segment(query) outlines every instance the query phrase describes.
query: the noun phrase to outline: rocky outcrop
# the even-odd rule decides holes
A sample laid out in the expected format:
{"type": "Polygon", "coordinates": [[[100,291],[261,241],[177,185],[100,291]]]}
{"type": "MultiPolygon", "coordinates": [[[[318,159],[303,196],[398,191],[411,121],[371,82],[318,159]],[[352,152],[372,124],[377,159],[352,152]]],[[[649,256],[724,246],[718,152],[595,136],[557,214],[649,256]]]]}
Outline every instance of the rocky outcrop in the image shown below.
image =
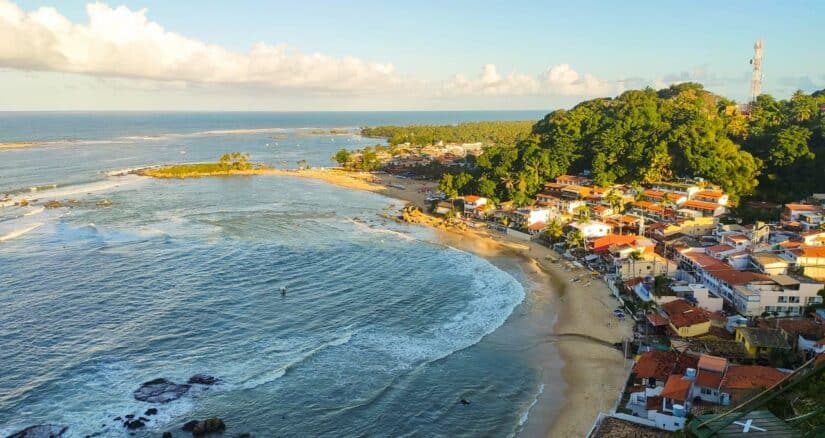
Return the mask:
{"type": "Polygon", "coordinates": [[[187,384],[177,384],[164,378],[158,378],[142,384],[138,389],[134,391],[133,395],[136,400],[154,403],[167,403],[178,399],[190,390],[191,385],[187,384]]]}
{"type": "Polygon", "coordinates": [[[221,380],[216,377],[204,374],[195,374],[189,378],[188,383],[189,384],[212,385],[217,383],[221,380]]]}
{"type": "Polygon", "coordinates": [[[192,432],[193,436],[200,436],[212,433],[216,433],[223,432],[226,428],[225,424],[222,419],[215,417],[200,422],[193,428],[192,432]]]}
{"type": "Polygon", "coordinates": [[[158,412],[159,411],[155,408],[148,408],[144,413],[144,415],[149,416],[156,415],[158,412]]]}
{"type": "Polygon", "coordinates": [[[112,202],[109,200],[102,200],[96,202],[96,206],[103,207],[107,207],[112,205],[112,202]]]}
{"type": "Polygon", "coordinates": [[[45,424],[47,425],[38,425],[32,426],[11,435],[7,438],[60,438],[68,435],[67,434],[68,426],[45,424]]]}
{"type": "Polygon", "coordinates": [[[62,203],[56,200],[51,200],[44,204],[44,207],[48,209],[52,209],[59,208],[63,207],[62,203]]]}

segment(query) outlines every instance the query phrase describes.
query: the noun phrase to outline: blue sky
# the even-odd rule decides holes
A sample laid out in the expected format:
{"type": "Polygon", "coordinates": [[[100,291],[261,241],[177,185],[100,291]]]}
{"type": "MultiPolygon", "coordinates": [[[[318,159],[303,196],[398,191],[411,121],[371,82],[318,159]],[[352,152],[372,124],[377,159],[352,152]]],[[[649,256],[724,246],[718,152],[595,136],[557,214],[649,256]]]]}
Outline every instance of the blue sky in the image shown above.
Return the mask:
{"type": "Polygon", "coordinates": [[[798,88],[808,91],[825,88],[825,58],[822,43],[825,1],[767,2],[629,2],[603,1],[547,2],[456,1],[264,2],[247,0],[186,2],[145,0],[105,2],[91,10],[85,1],[0,0],[0,40],[21,42],[14,49],[0,45],[0,93],[11,97],[0,102],[0,109],[241,109],[264,110],[340,109],[550,109],[569,106],[585,99],[647,85],[658,87],[685,80],[697,80],[710,89],[740,101],[747,99],[754,39],[765,39],[763,91],[784,98],[798,88]],[[90,24],[91,16],[99,17],[96,27],[90,24]],[[46,14],[41,7],[55,8],[46,14]]]}

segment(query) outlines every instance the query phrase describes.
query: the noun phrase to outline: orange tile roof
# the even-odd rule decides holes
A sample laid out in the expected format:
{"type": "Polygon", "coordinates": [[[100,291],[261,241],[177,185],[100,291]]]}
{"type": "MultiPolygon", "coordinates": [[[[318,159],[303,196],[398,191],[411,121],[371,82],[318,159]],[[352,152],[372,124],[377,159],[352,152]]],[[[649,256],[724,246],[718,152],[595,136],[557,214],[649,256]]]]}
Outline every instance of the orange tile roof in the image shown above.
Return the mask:
{"type": "Polygon", "coordinates": [[[663,398],[659,396],[650,396],[652,397],[647,397],[646,402],[646,409],[649,410],[657,410],[661,409],[662,405],[662,402],[663,398]]]}
{"type": "Polygon", "coordinates": [[[627,235],[609,234],[602,237],[597,238],[592,242],[592,246],[593,250],[598,252],[603,251],[607,249],[612,245],[633,244],[638,238],[638,236],[632,235],[627,235]]]}
{"type": "Polygon", "coordinates": [[[739,271],[726,264],[727,268],[709,272],[710,275],[730,285],[740,285],[759,280],[767,280],[771,278],[767,275],[747,271],[739,271]]]}
{"type": "Polygon", "coordinates": [[[666,326],[668,323],[667,319],[657,313],[650,313],[648,314],[647,315],[647,320],[655,327],[659,327],[666,326]]]}
{"type": "Polygon", "coordinates": [[[803,245],[799,247],[801,248],[802,256],[807,257],[825,257],[825,246],[813,246],[803,245]]]}
{"type": "Polygon", "coordinates": [[[698,370],[695,382],[697,386],[708,388],[719,388],[721,382],[724,376],[720,373],[698,370]]]}
{"type": "Polygon", "coordinates": [[[547,189],[559,189],[564,187],[564,185],[552,182],[549,182],[544,184],[544,188],[547,189]]]}
{"type": "Polygon", "coordinates": [[[707,190],[703,190],[698,192],[693,196],[698,197],[700,197],[718,199],[725,195],[725,193],[720,191],[707,190]]]}
{"type": "Polygon", "coordinates": [[[822,208],[816,205],[804,204],[796,204],[790,203],[792,204],[785,204],[784,207],[794,211],[811,211],[818,212],[822,211],[822,208]]]}
{"type": "Polygon", "coordinates": [[[466,195],[468,196],[464,196],[464,200],[468,202],[475,202],[481,199],[481,197],[480,196],[470,195],[466,195]]]}
{"type": "Polygon", "coordinates": [[[648,201],[636,201],[632,204],[636,207],[653,212],[665,212],[663,207],[648,201]]]}
{"type": "Polygon", "coordinates": [[[662,397],[677,401],[686,401],[688,397],[692,385],[692,381],[684,378],[680,375],[676,374],[669,375],[669,377],[660,395],[662,397]]]}
{"type": "Polygon", "coordinates": [[[725,369],[726,369],[728,364],[728,360],[724,358],[705,354],[701,354],[699,359],[698,368],[701,369],[711,371],[718,373],[724,373],[725,369]]]}
{"type": "Polygon", "coordinates": [[[723,245],[718,245],[706,248],[706,251],[717,253],[729,251],[735,249],[733,246],[726,244],[721,244],[723,245]]]}
{"type": "Polygon", "coordinates": [[[643,195],[649,197],[657,198],[661,198],[665,196],[665,192],[654,190],[652,190],[648,189],[643,191],[643,195]]]}
{"type": "Polygon", "coordinates": [[[746,241],[750,240],[746,237],[741,235],[729,235],[725,237],[731,241],[738,242],[746,241]]]}
{"type": "Polygon", "coordinates": [[[704,253],[692,251],[684,253],[684,256],[692,261],[699,266],[707,270],[719,270],[729,268],[733,268],[719,260],[704,253]]]}
{"type": "Polygon", "coordinates": [[[543,222],[537,222],[528,226],[528,229],[532,231],[538,231],[544,229],[547,225],[543,222]]]}
{"type": "Polygon", "coordinates": [[[783,248],[796,248],[802,246],[803,244],[802,242],[790,241],[780,242],[779,246],[783,248]]]}
{"type": "Polygon", "coordinates": [[[688,302],[682,299],[678,299],[664,304],[661,307],[667,314],[672,324],[677,328],[687,327],[711,321],[710,316],[706,310],[696,307],[691,306],[688,302]]]}
{"type": "Polygon", "coordinates": [[[730,366],[722,382],[722,388],[729,389],[744,389],[767,388],[777,383],[784,378],[786,374],[774,368],[761,366],[736,365],[738,366],[730,366]]]}
{"type": "Polygon", "coordinates": [[[682,205],[684,208],[695,209],[703,210],[714,211],[720,207],[718,204],[714,203],[693,200],[689,200],[682,205]]]}

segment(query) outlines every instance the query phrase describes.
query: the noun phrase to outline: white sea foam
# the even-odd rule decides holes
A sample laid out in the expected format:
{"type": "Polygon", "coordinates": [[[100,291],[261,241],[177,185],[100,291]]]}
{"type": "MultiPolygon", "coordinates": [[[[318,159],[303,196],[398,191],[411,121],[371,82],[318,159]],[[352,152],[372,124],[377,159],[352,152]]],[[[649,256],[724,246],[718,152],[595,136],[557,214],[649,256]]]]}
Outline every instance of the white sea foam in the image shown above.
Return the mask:
{"type": "Polygon", "coordinates": [[[19,237],[28,233],[38,228],[43,225],[42,221],[34,224],[27,225],[22,228],[14,230],[4,235],[0,236],[0,242],[7,241],[19,237]]]}
{"type": "Polygon", "coordinates": [[[117,178],[109,178],[94,182],[62,186],[55,184],[34,187],[30,190],[36,194],[29,193],[16,195],[3,202],[0,206],[7,207],[15,205],[24,199],[30,199],[33,197],[40,199],[63,199],[67,197],[80,197],[86,194],[104,192],[109,192],[132,186],[146,180],[134,175],[126,175],[128,176],[117,178]]]}
{"type": "Polygon", "coordinates": [[[22,215],[25,216],[31,216],[39,214],[45,211],[45,207],[39,206],[41,207],[36,207],[31,209],[22,215]]]}

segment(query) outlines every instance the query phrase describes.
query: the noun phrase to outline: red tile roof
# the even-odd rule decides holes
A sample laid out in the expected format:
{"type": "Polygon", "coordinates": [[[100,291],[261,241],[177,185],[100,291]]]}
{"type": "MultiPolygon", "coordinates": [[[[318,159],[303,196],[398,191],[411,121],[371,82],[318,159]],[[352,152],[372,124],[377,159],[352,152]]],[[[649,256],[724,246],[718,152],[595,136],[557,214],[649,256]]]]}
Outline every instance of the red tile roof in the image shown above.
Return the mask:
{"type": "Polygon", "coordinates": [[[732,286],[746,284],[752,281],[765,280],[771,279],[768,275],[747,271],[739,271],[726,264],[727,268],[723,269],[710,271],[709,274],[714,277],[732,286]]]}
{"type": "Polygon", "coordinates": [[[726,369],[728,364],[728,360],[724,358],[705,354],[701,354],[699,359],[698,366],[699,369],[711,371],[718,373],[724,373],[725,369],[726,369]]]}
{"type": "Polygon", "coordinates": [[[804,245],[799,247],[802,252],[802,256],[807,257],[825,257],[825,246],[812,246],[804,245]]]}
{"type": "Polygon", "coordinates": [[[774,368],[762,366],[756,366],[738,365],[736,366],[730,366],[722,382],[722,388],[729,389],[742,389],[767,388],[777,383],[784,378],[786,374],[774,368]]]}
{"type": "Polygon", "coordinates": [[[479,196],[472,195],[468,195],[463,197],[466,202],[475,202],[481,199],[481,197],[479,196]]]}
{"type": "Polygon", "coordinates": [[[695,384],[698,386],[706,388],[719,388],[721,382],[724,376],[720,373],[699,370],[696,377],[695,384]]]}
{"type": "Polygon", "coordinates": [[[609,234],[607,235],[593,240],[592,245],[593,251],[598,252],[606,251],[611,245],[633,244],[639,237],[634,235],[627,235],[609,234]]]}
{"type": "Polygon", "coordinates": [[[650,313],[648,314],[647,315],[647,320],[655,327],[657,327],[666,326],[668,323],[667,319],[657,313],[650,313]]]}
{"type": "Polygon", "coordinates": [[[662,402],[663,398],[659,396],[652,396],[647,398],[646,403],[646,409],[649,410],[657,410],[661,409],[662,405],[662,402]]]}
{"type": "Polygon", "coordinates": [[[687,368],[696,368],[698,361],[697,357],[673,351],[652,351],[641,354],[633,369],[634,375],[638,378],[654,378],[659,381],[665,381],[670,374],[679,374],[684,373],[687,368]]]}
{"type": "Polygon", "coordinates": [[[736,249],[732,246],[727,244],[723,244],[721,245],[717,245],[710,247],[706,247],[706,251],[715,253],[719,253],[728,251],[736,249]]]}
{"type": "Polygon", "coordinates": [[[822,208],[816,205],[804,204],[796,204],[790,203],[792,204],[785,204],[784,207],[790,210],[797,211],[808,211],[821,212],[822,208]]]}
{"type": "Polygon", "coordinates": [[[680,375],[676,374],[669,375],[669,377],[660,395],[664,398],[668,398],[675,401],[686,401],[688,397],[692,385],[692,381],[684,378],[680,375]]]}
{"type": "Polygon", "coordinates": [[[539,231],[545,228],[546,224],[543,222],[537,222],[528,226],[528,229],[532,231],[539,231]]]}
{"type": "Polygon", "coordinates": [[[687,327],[711,321],[710,316],[706,310],[696,307],[691,306],[686,300],[679,299],[663,304],[662,308],[667,314],[672,324],[677,328],[687,327]]]}

